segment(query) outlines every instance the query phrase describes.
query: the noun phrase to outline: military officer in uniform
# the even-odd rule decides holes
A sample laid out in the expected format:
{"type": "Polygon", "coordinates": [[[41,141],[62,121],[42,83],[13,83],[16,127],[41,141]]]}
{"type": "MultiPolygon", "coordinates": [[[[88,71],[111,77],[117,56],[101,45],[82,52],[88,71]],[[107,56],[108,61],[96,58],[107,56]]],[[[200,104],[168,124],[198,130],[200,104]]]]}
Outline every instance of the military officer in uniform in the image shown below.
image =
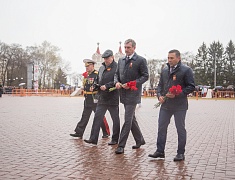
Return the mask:
{"type": "MultiPolygon", "coordinates": [[[[85,98],[84,103],[84,107],[81,120],[78,123],[75,129],[75,133],[74,134],[70,134],[70,136],[82,138],[83,135],[86,127],[88,123],[91,113],[96,111],[96,108],[97,104],[94,99],[97,93],[97,91],[95,91],[91,92],[90,89],[94,84],[95,81],[98,77],[98,70],[97,72],[94,68],[95,61],[88,59],[84,59],[83,61],[85,64],[87,75],[87,77],[84,77],[83,85],[84,89],[84,96],[85,98]]],[[[108,124],[105,117],[104,117],[102,122],[101,124],[101,128],[103,132],[103,138],[107,138],[110,135],[109,128],[108,124]]]]}
{"type": "Polygon", "coordinates": [[[91,143],[96,145],[98,141],[99,133],[102,120],[107,110],[108,110],[112,118],[113,122],[113,129],[112,140],[107,144],[110,145],[114,145],[118,143],[120,131],[119,105],[119,94],[118,90],[114,90],[110,92],[109,91],[110,88],[114,87],[114,76],[117,68],[117,64],[114,60],[113,52],[111,50],[107,50],[103,53],[102,57],[104,60],[99,70],[97,82],[95,84],[94,90],[98,90],[98,102],[97,107],[94,118],[91,132],[90,139],[84,141],[88,143],[91,143]]]}

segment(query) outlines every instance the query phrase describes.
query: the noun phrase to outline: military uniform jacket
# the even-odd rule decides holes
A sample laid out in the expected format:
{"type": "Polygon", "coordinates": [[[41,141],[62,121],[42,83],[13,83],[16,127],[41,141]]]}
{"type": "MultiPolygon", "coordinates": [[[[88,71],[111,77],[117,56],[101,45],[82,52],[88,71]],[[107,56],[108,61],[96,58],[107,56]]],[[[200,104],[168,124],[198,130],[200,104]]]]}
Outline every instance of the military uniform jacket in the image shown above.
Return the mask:
{"type": "Polygon", "coordinates": [[[126,104],[137,104],[141,102],[142,84],[147,81],[149,77],[146,59],[134,53],[133,57],[127,61],[126,57],[120,58],[118,62],[118,67],[115,76],[114,81],[115,85],[118,82],[124,84],[131,81],[135,81],[136,79],[136,86],[139,90],[133,90],[121,88],[120,91],[120,99],[121,103],[126,104]]]}
{"type": "Polygon", "coordinates": [[[83,82],[84,90],[84,95],[85,99],[84,103],[86,107],[91,107],[95,105],[93,98],[94,97],[96,96],[97,92],[97,91],[90,92],[92,91],[90,91],[90,87],[94,85],[94,83],[98,77],[98,71],[95,70],[89,74],[87,78],[84,78],[83,82]]]}
{"type": "Polygon", "coordinates": [[[192,69],[187,66],[182,64],[181,60],[174,69],[170,73],[170,67],[168,63],[167,62],[167,66],[163,69],[161,74],[160,79],[157,90],[157,94],[158,98],[161,96],[165,96],[168,92],[170,87],[171,88],[174,84],[174,86],[179,85],[182,87],[182,93],[179,95],[175,96],[175,98],[169,98],[161,105],[161,109],[162,108],[170,110],[187,110],[188,108],[188,102],[187,95],[192,92],[194,91],[195,87],[193,74],[192,69]]]}

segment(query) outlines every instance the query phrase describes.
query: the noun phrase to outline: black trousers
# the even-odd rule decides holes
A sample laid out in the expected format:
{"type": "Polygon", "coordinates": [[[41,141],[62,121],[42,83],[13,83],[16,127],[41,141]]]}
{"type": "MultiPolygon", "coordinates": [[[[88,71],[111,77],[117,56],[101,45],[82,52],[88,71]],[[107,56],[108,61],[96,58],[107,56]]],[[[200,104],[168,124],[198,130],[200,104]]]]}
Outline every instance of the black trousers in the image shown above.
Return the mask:
{"type": "Polygon", "coordinates": [[[120,130],[120,125],[119,110],[119,106],[117,105],[112,105],[98,104],[96,110],[93,122],[90,138],[92,141],[97,143],[98,141],[99,134],[100,128],[102,124],[103,120],[102,122],[104,116],[107,111],[108,110],[111,116],[113,123],[113,129],[112,140],[118,142],[120,130]]]}
{"type": "Polygon", "coordinates": [[[122,128],[119,141],[119,147],[123,147],[124,148],[126,144],[130,131],[131,131],[136,142],[136,144],[142,144],[140,143],[144,141],[144,139],[140,129],[137,121],[136,120],[135,114],[136,104],[134,105],[128,105],[124,104],[125,114],[125,121],[122,128]]]}
{"type": "MultiPolygon", "coordinates": [[[[92,112],[96,112],[96,104],[92,105],[94,106],[88,106],[90,107],[85,106],[85,104],[84,102],[84,107],[81,119],[77,124],[76,129],[75,127],[75,132],[80,135],[83,136],[84,132],[89,120],[90,116],[92,112]]],[[[108,135],[108,133],[105,126],[103,119],[104,119],[104,116],[103,116],[101,124],[101,126],[100,126],[102,130],[103,134],[104,135],[108,135]]]]}
{"type": "Polygon", "coordinates": [[[170,122],[171,117],[174,115],[176,130],[177,128],[178,140],[178,148],[177,153],[179,154],[183,154],[185,153],[186,137],[187,133],[185,128],[185,124],[186,110],[180,110],[176,111],[172,110],[160,109],[159,117],[158,122],[158,128],[157,147],[157,151],[163,153],[164,153],[167,136],[167,129],[170,122]]]}

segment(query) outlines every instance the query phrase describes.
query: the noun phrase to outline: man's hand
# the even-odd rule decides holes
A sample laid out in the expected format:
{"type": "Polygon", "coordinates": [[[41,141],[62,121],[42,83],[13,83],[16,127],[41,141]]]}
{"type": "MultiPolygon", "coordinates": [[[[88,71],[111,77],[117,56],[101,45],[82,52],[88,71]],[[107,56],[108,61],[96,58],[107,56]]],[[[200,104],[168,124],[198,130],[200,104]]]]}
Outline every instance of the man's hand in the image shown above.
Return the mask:
{"type": "Polygon", "coordinates": [[[117,88],[115,89],[120,89],[122,87],[121,83],[117,82],[115,86],[117,88]]]}
{"type": "Polygon", "coordinates": [[[129,89],[129,88],[126,83],[121,86],[125,89],[129,89]]]}
{"type": "Polygon", "coordinates": [[[168,93],[167,95],[166,93],[166,97],[169,98],[175,98],[175,95],[173,94],[168,93]]]}
{"type": "Polygon", "coordinates": [[[160,96],[159,99],[160,103],[163,104],[165,100],[164,101],[164,96],[160,96]]]}

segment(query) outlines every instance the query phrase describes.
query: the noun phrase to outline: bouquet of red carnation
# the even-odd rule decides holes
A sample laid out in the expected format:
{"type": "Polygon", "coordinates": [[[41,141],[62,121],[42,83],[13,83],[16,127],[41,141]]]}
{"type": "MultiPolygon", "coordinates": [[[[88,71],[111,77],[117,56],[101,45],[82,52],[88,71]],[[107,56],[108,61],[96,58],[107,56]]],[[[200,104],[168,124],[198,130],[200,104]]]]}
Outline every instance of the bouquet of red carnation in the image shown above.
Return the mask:
{"type": "MultiPolygon", "coordinates": [[[[131,81],[126,83],[126,84],[131,90],[135,90],[135,91],[139,89],[136,87],[136,79],[135,81],[131,81]]],[[[116,89],[116,87],[112,87],[114,88],[110,88],[109,91],[110,92],[116,89]]],[[[121,83],[121,85],[122,85],[122,84],[121,83]]]]}
{"type": "MultiPolygon", "coordinates": [[[[175,96],[179,95],[182,91],[182,87],[179,85],[175,86],[173,86],[169,89],[169,93],[175,95],[175,96]]],[[[153,108],[156,108],[160,106],[161,104],[161,102],[159,102],[153,106],[155,107],[153,108]]],[[[166,98],[168,97],[164,96],[164,100],[168,99],[166,98]]]]}
{"type": "Polygon", "coordinates": [[[84,72],[82,75],[85,77],[83,78],[87,78],[88,76],[88,72],[84,72]]]}
{"type": "Polygon", "coordinates": [[[138,90],[138,88],[136,86],[136,81],[131,81],[126,83],[128,87],[132,90],[138,90]]]}

